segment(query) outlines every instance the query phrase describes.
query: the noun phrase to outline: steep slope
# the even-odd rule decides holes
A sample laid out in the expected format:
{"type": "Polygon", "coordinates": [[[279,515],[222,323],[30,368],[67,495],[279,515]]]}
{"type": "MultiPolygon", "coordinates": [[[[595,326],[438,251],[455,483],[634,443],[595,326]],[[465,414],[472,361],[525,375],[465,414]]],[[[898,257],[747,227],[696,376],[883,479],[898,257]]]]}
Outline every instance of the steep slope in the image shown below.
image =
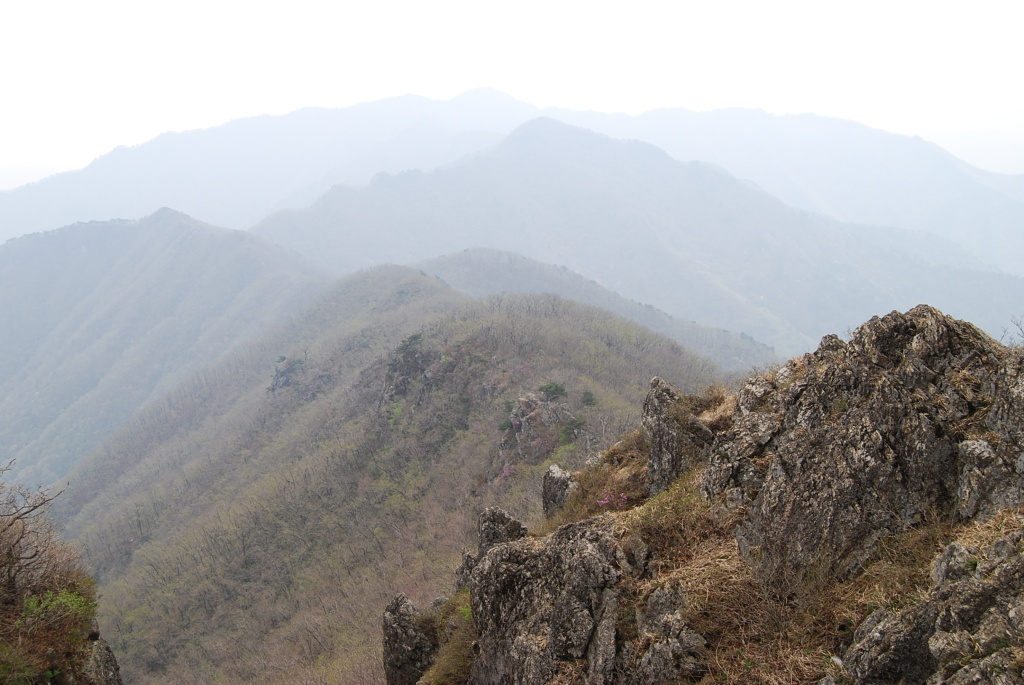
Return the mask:
{"type": "Polygon", "coordinates": [[[380,177],[365,189],[335,187],[308,210],[277,213],[252,229],[342,272],[383,261],[412,262],[471,246],[510,249],[540,261],[560,263],[629,298],[651,304],[677,317],[748,334],[786,354],[807,349],[829,330],[844,330],[874,311],[931,301],[998,331],[1019,306],[1012,294],[1022,291],[1022,279],[967,269],[974,262],[955,247],[926,235],[849,226],[790,208],[768,195],[706,164],[681,164],[659,150],[643,143],[617,141],[546,118],[523,125],[494,150],[428,174],[416,172],[380,177]]]}
{"type": "Polygon", "coordinates": [[[755,366],[776,363],[782,360],[771,349],[745,336],[674,318],[650,306],[633,302],[566,268],[547,265],[507,251],[476,248],[422,262],[413,266],[441,279],[461,291],[477,297],[501,293],[551,293],[618,314],[640,325],[668,336],[693,352],[709,358],[727,371],[747,371],[755,366]]]}
{"type": "Polygon", "coordinates": [[[495,92],[471,92],[445,103],[409,95],[339,110],[308,108],[287,115],[247,118],[209,129],[165,134],[137,147],[115,149],[79,171],[67,172],[0,194],[0,241],[22,234],[56,228],[77,221],[137,218],[167,205],[217,225],[243,229],[271,211],[286,206],[305,206],[335,183],[364,183],[380,171],[398,172],[410,168],[433,168],[486,146],[533,114],[533,109],[495,92]]]}
{"type": "Polygon", "coordinates": [[[438,621],[441,608],[421,615],[401,597],[384,610],[389,683],[514,683],[861,683],[1018,683],[1024,678],[1024,638],[1018,624],[1024,593],[1024,488],[1019,480],[1024,443],[1024,350],[1005,348],[970,325],[921,306],[871,320],[856,330],[847,344],[829,335],[814,353],[803,355],[767,375],[753,375],[738,394],[685,395],[656,378],[644,405],[643,430],[573,477],[553,471],[544,483],[569,492],[559,527],[547,536],[530,536],[503,513],[488,509],[480,517],[480,553],[468,557],[455,576],[469,594],[447,601],[469,603],[471,628],[458,636],[438,621]],[[618,491],[649,488],[651,499],[618,502],[618,491]],[[418,670],[411,661],[401,628],[417,639],[418,670]]]}
{"type": "Polygon", "coordinates": [[[150,399],[161,394],[284,314],[306,303],[328,283],[325,277],[301,258],[249,234],[211,227],[167,209],[139,221],[83,224],[12,240],[0,248],[0,347],[5,351],[0,361],[0,452],[5,460],[16,459],[14,476],[24,481],[50,483],[64,476],[76,460],[87,454],[150,399]]]}
{"type": "Polygon", "coordinates": [[[132,683],[183,682],[376,682],[380,681],[378,606],[400,584],[420,602],[439,593],[439,579],[458,562],[478,507],[499,503],[523,516],[539,517],[536,502],[529,495],[552,460],[573,468],[636,421],[636,407],[653,370],[666,367],[680,383],[700,385],[714,379],[714,367],[665,338],[607,313],[550,296],[503,296],[480,304],[413,270],[385,266],[347,279],[309,309],[182,386],[131,423],[77,471],[62,504],[68,532],[83,543],[100,580],[102,623],[132,683]]]}

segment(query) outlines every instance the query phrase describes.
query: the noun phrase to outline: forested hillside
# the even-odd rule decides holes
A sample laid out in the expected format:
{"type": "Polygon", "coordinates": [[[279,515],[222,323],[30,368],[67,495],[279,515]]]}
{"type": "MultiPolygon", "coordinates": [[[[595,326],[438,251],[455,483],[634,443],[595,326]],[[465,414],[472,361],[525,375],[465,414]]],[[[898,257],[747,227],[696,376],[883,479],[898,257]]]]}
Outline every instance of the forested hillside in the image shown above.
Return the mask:
{"type": "Polygon", "coordinates": [[[425,604],[447,589],[444,579],[472,542],[476,512],[497,503],[529,520],[540,518],[536,490],[549,463],[577,466],[637,422],[640,402],[654,372],[669,376],[684,387],[699,388],[717,378],[713,365],[684,351],[678,344],[610,314],[548,295],[495,297],[484,302],[470,300],[435,280],[406,269],[385,266],[347,279],[307,311],[183,385],[120,432],[78,470],[61,507],[70,534],[85,543],[88,559],[100,576],[101,620],[130,683],[246,682],[380,682],[380,608],[399,589],[425,604]]]}
{"type": "Polygon", "coordinates": [[[629,300],[566,268],[542,263],[511,252],[482,248],[475,248],[425,261],[414,265],[429,274],[434,275],[461,291],[477,297],[503,293],[551,293],[615,313],[643,326],[672,338],[691,351],[711,359],[725,370],[745,372],[756,366],[780,362],[781,358],[771,349],[747,336],[675,318],[656,308],[629,300]]]}
{"type": "Polygon", "coordinates": [[[410,172],[377,178],[367,189],[336,187],[307,210],[276,213],[251,230],[343,272],[386,261],[408,263],[473,246],[510,250],[544,262],[563,265],[628,298],[653,305],[678,318],[745,333],[785,354],[807,350],[830,330],[845,330],[875,313],[930,302],[998,333],[1020,306],[1015,293],[1024,291],[1024,279],[982,270],[957,246],[925,234],[848,225],[787,207],[773,197],[707,164],[677,162],[659,149],[642,143],[618,141],[548,119],[538,119],[523,125],[491,151],[431,173],[410,172]]]}
{"type": "Polygon", "coordinates": [[[30,483],[53,483],[151,399],[165,393],[190,374],[216,361],[227,350],[261,331],[268,323],[306,304],[327,285],[327,279],[301,257],[245,233],[212,227],[168,209],[138,221],[79,224],[55,231],[22,237],[0,246],[0,368],[0,446],[3,461],[16,459],[11,477],[30,483]]]}

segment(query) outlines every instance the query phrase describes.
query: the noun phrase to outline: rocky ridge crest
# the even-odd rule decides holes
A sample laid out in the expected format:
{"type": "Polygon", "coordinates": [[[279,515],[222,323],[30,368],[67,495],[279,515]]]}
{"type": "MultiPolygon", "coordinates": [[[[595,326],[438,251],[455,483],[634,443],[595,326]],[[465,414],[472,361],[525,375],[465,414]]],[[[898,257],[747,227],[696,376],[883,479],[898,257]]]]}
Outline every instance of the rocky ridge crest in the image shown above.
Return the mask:
{"type": "MultiPolygon", "coordinates": [[[[922,306],[868,321],[846,342],[828,335],[815,352],[794,359],[778,369],[751,377],[735,397],[710,408],[655,378],[643,415],[651,499],[631,511],[612,511],[561,527],[545,537],[518,536],[483,549],[461,576],[470,593],[476,639],[468,683],[648,683],[696,681],[709,675],[716,681],[770,681],[838,683],[1024,683],[1024,412],[1024,353],[993,341],[971,325],[922,306]],[[852,607],[838,627],[823,619],[786,654],[805,654],[759,665],[744,655],[722,657],[731,631],[753,630],[753,614],[765,607],[779,616],[813,616],[814,597],[859,581],[880,559],[901,572],[908,534],[936,530],[924,552],[933,560],[916,597],[896,596],[874,611],[852,607]],[[735,605],[703,601],[699,575],[748,593],[735,605]]],[[[795,629],[779,618],[770,629],[788,637],[795,629]]],[[[568,497],[593,497],[583,486],[568,497]]],[[[720,589],[707,584],[707,597],[720,589]]]]}

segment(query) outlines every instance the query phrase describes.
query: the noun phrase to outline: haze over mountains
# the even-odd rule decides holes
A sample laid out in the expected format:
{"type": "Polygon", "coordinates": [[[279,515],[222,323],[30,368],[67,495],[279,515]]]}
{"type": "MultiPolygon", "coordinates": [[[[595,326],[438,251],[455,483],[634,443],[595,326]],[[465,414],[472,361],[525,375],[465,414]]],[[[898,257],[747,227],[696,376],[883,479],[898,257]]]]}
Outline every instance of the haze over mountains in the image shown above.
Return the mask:
{"type": "Polygon", "coordinates": [[[107,604],[100,611],[134,682],[379,682],[379,612],[397,583],[412,584],[420,602],[431,600],[458,559],[479,509],[494,503],[537,518],[536,484],[549,463],[575,467],[634,426],[652,374],[691,390],[802,351],[877,314],[926,302],[998,334],[1023,307],[1024,177],[982,173],[926,142],[821,117],[778,117],[747,111],[697,113],[669,110],[633,117],[537,109],[486,90],[441,103],[409,96],[342,110],[308,110],[158,138],[136,148],[116,150],[86,168],[0,194],[0,237],[38,231],[0,244],[0,465],[13,458],[23,481],[73,483],[57,504],[68,533],[84,543],[107,604]]]}
{"type": "Polygon", "coordinates": [[[1013,273],[1024,274],[1024,175],[1009,176],[977,170],[921,138],[890,134],[852,122],[809,115],[776,116],[753,110],[690,111],[678,109],[656,110],[636,117],[554,109],[542,110],[494,91],[480,90],[443,102],[408,95],[340,110],[306,109],[285,116],[244,119],[211,129],[164,135],[135,148],[118,148],[81,171],[65,173],[0,194],[0,239],[89,219],[138,218],[166,205],[213,224],[245,229],[274,209],[305,206],[336,183],[363,184],[379,172],[435,168],[492,145],[525,121],[544,115],[618,138],[633,138],[654,144],[681,161],[701,161],[719,165],[741,179],[749,179],[788,204],[850,222],[923,230],[958,242],[983,259],[1013,273]]]}
{"type": "Polygon", "coordinates": [[[0,347],[5,351],[0,360],[0,447],[4,461],[16,459],[14,475],[29,482],[53,483],[150,400],[171,391],[179,382],[219,359],[228,350],[254,336],[319,293],[329,280],[306,261],[250,234],[211,227],[167,209],[138,221],[79,224],[55,231],[13,239],[0,249],[0,347]]]}
{"type": "MultiPolygon", "coordinates": [[[[200,219],[245,226],[276,206],[312,204],[306,209],[277,212],[253,229],[321,265],[315,268],[281,252],[245,274],[266,296],[267,309],[241,326],[215,323],[204,334],[194,327],[192,306],[159,308],[140,295],[154,288],[167,302],[191,280],[211,278],[212,235],[200,237],[199,221],[155,213],[138,228],[166,219],[192,225],[197,261],[183,238],[172,249],[153,233],[121,227],[130,237],[104,254],[106,260],[128,249],[122,261],[56,269],[79,275],[75,284],[51,275],[46,249],[75,258],[75,242],[115,229],[84,226],[6,244],[0,251],[6,268],[7,348],[1,402],[13,408],[1,441],[27,474],[45,480],[59,475],[143,403],[202,365],[186,341],[158,351],[158,325],[211,338],[221,324],[238,336],[222,335],[206,347],[213,358],[275,318],[293,286],[312,298],[326,282],[310,275],[319,270],[337,275],[386,262],[409,263],[449,256],[423,268],[474,294],[547,289],[610,308],[654,327],[735,370],[809,348],[825,333],[850,327],[875,313],[927,302],[974,321],[998,336],[1018,310],[1022,281],[986,265],[1022,263],[1014,246],[1023,234],[1015,213],[1024,203],[1024,177],[981,173],[926,142],[822,117],[776,117],[753,111],[689,112],[668,109],[635,117],[551,110],[554,116],[616,135],[657,141],[676,158],[644,143],[616,140],[548,118],[529,121],[539,110],[492,91],[474,91],[446,103],[410,96],[339,110],[305,110],[281,117],[258,117],[203,131],[165,135],[140,147],[117,149],[81,172],[68,173],[0,195],[0,233],[12,234],[88,217],[139,216],[161,203],[192,212],[200,219]],[[123,313],[147,309],[146,317],[102,329],[107,366],[90,357],[93,344],[66,333],[99,316],[88,307],[123,313]],[[750,178],[791,204],[870,222],[916,225],[959,239],[959,245],[928,233],[846,224],[788,207],[742,178],[750,178]],[[37,368],[72,387],[59,402],[38,389],[37,368]],[[124,369],[137,352],[148,366],[130,381],[104,379],[104,370],[124,369]],[[69,440],[57,425],[79,425],[71,406],[94,417],[79,427],[92,438],[69,440]],[[115,421],[94,400],[101,388],[119,388],[115,421]],[[270,262],[282,264],[298,281],[277,286],[263,270],[270,262]],[[136,262],[129,246],[152,252],[182,250],[173,259],[136,262]],[[510,253],[501,266],[464,250],[478,246],[510,253]],[[676,319],[651,318],[649,310],[612,302],[616,294],[663,311],[676,319]],[[53,302],[73,302],[64,290],[103,293],[65,310],[53,302]],[[550,263],[569,268],[583,279],[554,278],[550,263]],[[963,249],[964,243],[987,246],[981,258],[963,249]],[[143,320],[154,334],[132,337],[143,320]],[[769,344],[772,353],[736,333],[769,344]],[[716,163],[680,163],[690,156],[716,163]],[[134,284],[112,286],[119,274],[134,284]]],[[[231,289],[244,286],[232,281],[218,310],[230,319],[231,289]]]]}
{"type": "Polygon", "coordinates": [[[853,226],[788,207],[770,195],[708,164],[678,162],[650,144],[615,140],[544,117],[524,124],[496,147],[439,170],[378,177],[366,189],[337,186],[307,209],[278,212],[251,229],[342,273],[385,261],[412,262],[473,245],[516,251],[534,259],[562,264],[629,298],[653,305],[679,318],[746,333],[787,355],[810,347],[830,330],[841,330],[876,312],[930,301],[993,330],[1009,321],[1024,281],[988,269],[953,244],[922,233],[853,226]]]}

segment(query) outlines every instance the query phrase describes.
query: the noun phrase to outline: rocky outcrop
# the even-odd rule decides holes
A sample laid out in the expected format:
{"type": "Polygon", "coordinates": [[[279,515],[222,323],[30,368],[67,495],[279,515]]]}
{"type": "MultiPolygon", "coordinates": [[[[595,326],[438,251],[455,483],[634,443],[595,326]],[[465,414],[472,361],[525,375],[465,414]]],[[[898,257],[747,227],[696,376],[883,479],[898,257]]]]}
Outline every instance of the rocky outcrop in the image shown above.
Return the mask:
{"type": "Polygon", "coordinates": [[[971,325],[945,316],[930,307],[920,306],[905,314],[893,313],[862,325],[847,344],[829,335],[815,352],[790,361],[775,374],[752,379],[738,396],[738,410],[732,428],[716,436],[703,482],[708,497],[724,496],[729,505],[749,507],[736,536],[748,560],[769,578],[809,569],[842,577],[855,576],[881,539],[933,516],[950,514],[957,520],[989,516],[1003,508],[1024,503],[1024,382],[1020,355],[1007,350],[971,325]]]}
{"type": "Polygon", "coordinates": [[[473,569],[486,552],[496,545],[517,540],[527,535],[527,529],[517,520],[498,507],[489,507],[482,512],[478,519],[478,549],[476,554],[466,551],[463,555],[463,559],[460,567],[456,569],[456,589],[460,590],[469,586],[473,569]]]}
{"type": "MultiPolygon", "coordinates": [[[[750,583],[750,599],[791,608],[808,580],[836,585],[859,574],[881,545],[920,524],[940,522],[945,529],[970,520],[982,521],[1024,505],[1024,352],[1000,346],[974,327],[924,306],[868,321],[846,342],[828,335],[816,351],[748,380],[732,402],[715,405],[732,416],[711,422],[701,404],[656,378],[644,407],[643,427],[650,450],[648,473],[652,493],[662,492],[682,473],[697,469],[702,504],[716,547],[750,583]]],[[[478,556],[468,555],[459,579],[468,587],[478,636],[471,682],[479,684],[561,682],[634,685],[699,680],[722,655],[706,642],[723,636],[691,625],[721,626],[703,618],[717,610],[687,594],[687,573],[702,566],[698,558],[673,567],[661,540],[636,534],[645,518],[676,511],[660,496],[658,513],[609,513],[562,527],[544,538],[523,537],[521,529],[496,512],[487,513],[478,556]]],[[[1024,683],[1024,514],[983,545],[963,541],[950,544],[932,565],[933,586],[919,602],[901,601],[902,611],[881,608],[833,643],[833,674],[820,683],[1024,683]]],[[[567,491],[568,474],[554,469],[544,479],[545,512],[556,510],[567,491]]],[[[671,535],[699,519],[655,522],[671,535]]],[[[745,630],[742,616],[731,616],[740,630],[745,630]]],[[[742,612],[744,593],[731,611],[742,612]]]]}
{"type": "Polygon", "coordinates": [[[120,669],[110,645],[96,632],[90,635],[91,653],[83,673],[84,685],[124,685],[120,674],[120,669]]]}
{"type": "Polygon", "coordinates": [[[618,584],[623,574],[635,572],[612,532],[610,523],[597,520],[564,526],[545,539],[527,538],[494,547],[480,559],[472,573],[470,588],[473,613],[479,635],[477,656],[472,671],[473,683],[528,685],[547,682],[564,670],[583,667],[588,683],[610,683],[616,655],[615,628],[620,596],[618,584]]]}
{"type": "Polygon", "coordinates": [[[429,668],[433,660],[437,647],[436,640],[431,637],[423,627],[423,616],[404,594],[399,594],[385,609],[382,620],[384,668],[387,685],[415,685],[429,668]]]}
{"type": "Polygon", "coordinates": [[[583,423],[574,416],[567,403],[559,401],[563,395],[552,395],[544,393],[526,393],[513,405],[505,425],[505,433],[499,447],[499,452],[506,464],[517,463],[536,464],[550,456],[551,451],[562,441],[569,439],[575,440],[587,436],[583,423]]]}
{"type": "Polygon", "coordinates": [[[477,555],[481,557],[494,546],[520,539],[528,534],[525,526],[498,507],[489,507],[479,517],[478,525],[479,545],[477,555]]]}
{"type": "Polygon", "coordinates": [[[682,393],[660,378],[656,377],[651,382],[651,388],[644,403],[641,424],[650,448],[648,463],[648,477],[650,493],[655,494],[663,490],[681,474],[704,462],[714,437],[710,429],[685,408],[682,393]]]}
{"type": "Polygon", "coordinates": [[[1024,531],[1023,527],[982,550],[969,549],[958,543],[949,546],[932,567],[935,586],[922,602],[907,610],[893,614],[882,608],[870,615],[856,631],[853,645],[845,652],[844,663],[850,674],[860,683],[957,683],[1024,683],[1021,666],[1024,652],[1024,557],[1021,553],[1024,531]]]}
{"type": "Polygon", "coordinates": [[[592,685],[619,683],[634,685],[651,685],[704,674],[705,639],[688,626],[679,608],[687,602],[681,587],[668,583],[653,590],[637,610],[623,602],[625,587],[647,575],[650,555],[646,545],[636,536],[621,537],[614,518],[607,516],[563,526],[545,538],[526,537],[490,547],[473,566],[468,584],[478,636],[471,682],[479,684],[534,684],[569,676],[592,685]],[[636,636],[623,642],[617,632],[624,615],[635,611],[636,636]]]}
{"type": "Polygon", "coordinates": [[[542,487],[542,506],[545,516],[551,517],[560,511],[565,505],[570,495],[577,490],[578,486],[572,474],[553,464],[549,468],[544,477],[542,487]]]}

